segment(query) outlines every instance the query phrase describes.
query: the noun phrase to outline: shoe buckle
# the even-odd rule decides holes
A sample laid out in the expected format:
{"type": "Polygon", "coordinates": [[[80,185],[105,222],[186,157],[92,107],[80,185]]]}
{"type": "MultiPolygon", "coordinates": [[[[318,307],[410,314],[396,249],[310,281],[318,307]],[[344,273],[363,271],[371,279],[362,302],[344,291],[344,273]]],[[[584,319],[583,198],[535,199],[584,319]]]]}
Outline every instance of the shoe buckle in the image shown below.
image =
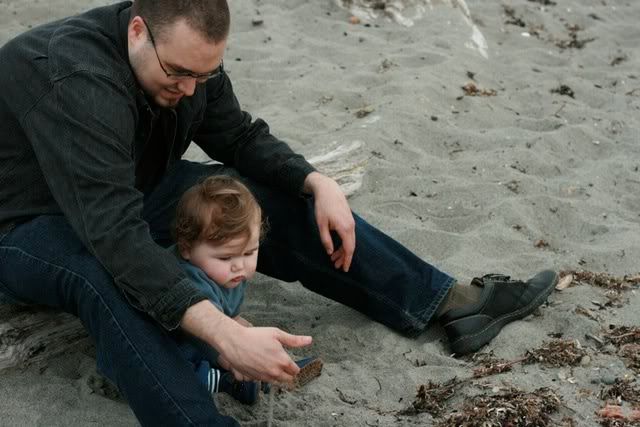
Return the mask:
{"type": "Polygon", "coordinates": [[[497,274],[494,273],[490,274],[486,274],[481,277],[477,277],[472,279],[471,284],[477,286],[484,287],[485,282],[506,282],[510,281],[510,276],[502,274],[497,274]]]}

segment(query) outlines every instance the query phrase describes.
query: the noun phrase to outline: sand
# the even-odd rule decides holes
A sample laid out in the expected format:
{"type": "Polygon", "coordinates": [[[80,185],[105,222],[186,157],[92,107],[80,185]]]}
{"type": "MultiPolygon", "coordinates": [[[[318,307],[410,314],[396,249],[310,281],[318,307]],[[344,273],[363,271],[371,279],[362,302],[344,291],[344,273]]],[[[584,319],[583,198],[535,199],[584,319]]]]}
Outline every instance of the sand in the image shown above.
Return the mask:
{"type": "MultiPolygon", "coordinates": [[[[557,4],[529,0],[448,2],[407,1],[408,10],[386,14],[361,8],[348,11],[332,0],[263,2],[259,0],[232,1],[233,25],[225,63],[243,107],[270,124],[273,132],[304,153],[313,154],[332,144],[359,143],[368,160],[362,185],[350,199],[353,209],[424,258],[463,281],[493,271],[524,279],[543,268],[604,272],[618,276],[637,273],[640,256],[640,55],[640,3],[630,0],[556,0],[557,4]]],[[[602,346],[585,334],[602,338],[609,325],[637,326],[640,298],[636,289],[623,292],[621,304],[606,305],[606,290],[583,283],[555,293],[534,315],[509,325],[483,352],[492,351],[495,357],[513,361],[555,337],[577,341],[587,354],[576,367],[546,367],[540,364],[514,364],[512,371],[466,383],[445,404],[443,415],[398,415],[413,403],[419,385],[471,377],[476,361],[451,357],[442,330],[436,325],[416,339],[407,339],[349,309],[304,290],[301,286],[258,276],[250,288],[244,316],[256,324],[278,326],[292,332],[314,335],[314,345],[294,355],[319,355],[325,360],[323,375],[298,391],[276,395],[271,409],[266,398],[253,407],[243,407],[225,396],[216,397],[222,411],[249,425],[266,425],[271,410],[273,425],[345,426],[436,425],[474,395],[499,393],[511,385],[527,392],[549,386],[563,401],[549,425],[599,426],[596,411],[606,403],[598,397],[602,388],[620,378],[632,378],[639,373],[626,366],[613,344],[602,346]]],[[[89,346],[40,366],[21,367],[0,373],[0,425],[137,425],[127,403],[99,395],[89,385],[96,374],[93,349],[89,346]]],[[[96,1],[0,1],[0,43],[31,26],[105,3],[96,1]]]]}

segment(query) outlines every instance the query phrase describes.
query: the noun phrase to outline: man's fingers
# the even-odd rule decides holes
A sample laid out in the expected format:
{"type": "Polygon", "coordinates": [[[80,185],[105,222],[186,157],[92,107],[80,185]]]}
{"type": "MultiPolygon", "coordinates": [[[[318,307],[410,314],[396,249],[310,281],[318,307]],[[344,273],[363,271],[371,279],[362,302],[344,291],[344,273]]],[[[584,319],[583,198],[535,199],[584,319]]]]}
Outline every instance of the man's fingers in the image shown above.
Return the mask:
{"type": "Polygon", "coordinates": [[[345,260],[343,264],[343,268],[344,272],[348,272],[352,261],[352,255],[350,255],[345,257],[345,260]]]}
{"type": "Polygon", "coordinates": [[[355,250],[355,235],[353,239],[343,244],[342,248],[344,252],[343,264],[342,264],[344,272],[348,272],[353,258],[353,254],[355,250]]]}
{"type": "Polygon", "coordinates": [[[289,375],[291,377],[288,377],[280,378],[280,381],[285,382],[289,382],[293,380],[295,376],[299,373],[300,369],[297,365],[293,360],[290,360],[290,364],[289,362],[283,369],[284,373],[289,375]]]}
{"type": "Polygon", "coordinates": [[[218,358],[218,362],[219,366],[226,370],[231,370],[231,364],[221,355],[219,355],[218,358]]]}
{"type": "Polygon", "coordinates": [[[235,379],[239,381],[243,381],[245,380],[245,376],[240,372],[237,370],[232,368],[231,371],[235,379]]]}
{"type": "Polygon", "coordinates": [[[283,331],[279,331],[279,335],[275,337],[284,346],[292,348],[302,347],[310,345],[312,342],[312,337],[310,336],[295,335],[289,334],[283,331]]]}
{"type": "Polygon", "coordinates": [[[331,255],[331,259],[333,264],[336,269],[339,269],[343,262],[344,258],[344,251],[342,247],[340,247],[331,255]]]}
{"type": "Polygon", "coordinates": [[[334,252],[333,243],[328,225],[325,221],[321,223],[319,220],[318,224],[321,241],[328,255],[332,255],[334,252]]]}
{"type": "Polygon", "coordinates": [[[355,227],[349,227],[349,231],[345,232],[340,235],[342,241],[341,250],[343,255],[342,260],[342,265],[343,271],[348,272],[355,249],[355,227]]]}

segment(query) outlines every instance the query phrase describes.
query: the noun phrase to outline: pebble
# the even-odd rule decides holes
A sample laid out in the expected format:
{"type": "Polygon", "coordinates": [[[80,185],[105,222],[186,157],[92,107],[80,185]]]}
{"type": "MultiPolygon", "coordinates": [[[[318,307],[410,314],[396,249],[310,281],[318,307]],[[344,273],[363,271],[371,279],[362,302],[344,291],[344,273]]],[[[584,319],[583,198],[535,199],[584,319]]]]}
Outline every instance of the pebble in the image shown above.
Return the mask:
{"type": "Polygon", "coordinates": [[[590,364],[591,360],[590,356],[586,355],[581,358],[580,363],[581,366],[587,366],[590,364]]]}

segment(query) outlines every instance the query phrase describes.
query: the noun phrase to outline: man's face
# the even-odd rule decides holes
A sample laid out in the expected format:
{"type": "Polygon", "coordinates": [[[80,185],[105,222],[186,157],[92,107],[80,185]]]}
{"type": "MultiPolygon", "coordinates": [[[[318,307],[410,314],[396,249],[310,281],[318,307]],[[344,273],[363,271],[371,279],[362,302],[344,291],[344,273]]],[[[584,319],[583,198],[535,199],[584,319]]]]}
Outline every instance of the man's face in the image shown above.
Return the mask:
{"type": "Polygon", "coordinates": [[[165,28],[161,38],[153,34],[155,43],[152,43],[149,34],[149,28],[141,17],[137,16],[130,21],[128,29],[128,43],[130,64],[142,89],[159,107],[174,107],[183,96],[189,96],[193,95],[196,85],[203,83],[204,79],[197,79],[192,77],[182,78],[167,76],[167,74],[183,74],[188,73],[201,75],[213,72],[220,66],[227,40],[216,43],[207,40],[196,31],[190,28],[185,20],[179,20],[165,28]]]}

